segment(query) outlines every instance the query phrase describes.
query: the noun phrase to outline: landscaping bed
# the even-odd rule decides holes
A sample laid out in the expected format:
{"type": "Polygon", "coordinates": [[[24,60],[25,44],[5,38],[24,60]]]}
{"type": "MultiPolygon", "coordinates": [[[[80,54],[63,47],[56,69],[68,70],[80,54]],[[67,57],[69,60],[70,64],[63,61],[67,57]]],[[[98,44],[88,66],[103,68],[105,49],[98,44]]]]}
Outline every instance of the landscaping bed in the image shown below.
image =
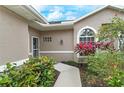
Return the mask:
{"type": "Polygon", "coordinates": [[[41,56],[43,57],[31,58],[30,58],[27,62],[22,65],[18,67],[17,68],[16,64],[7,64],[7,68],[2,74],[1,72],[0,79],[0,86],[3,87],[50,87],[54,86],[55,83],[57,78],[58,78],[59,72],[54,69],[54,67],[55,61],[53,59],[46,56],[41,56]]]}
{"type": "MultiPolygon", "coordinates": [[[[98,32],[96,35],[98,39],[98,41],[88,40],[81,40],[80,38],[80,42],[75,45],[75,47],[74,52],[79,55],[82,56],[87,56],[87,61],[86,59],[87,64],[87,68],[79,66],[81,77],[82,85],[85,86],[103,87],[105,86],[108,87],[123,87],[124,85],[124,34],[124,20],[116,16],[114,17],[113,17],[110,23],[111,24],[102,25],[99,27],[98,32]],[[118,41],[119,43],[116,42],[118,41]]],[[[84,36],[85,32],[82,36],[82,33],[81,32],[81,37],[84,36]]],[[[86,35],[91,36],[90,34],[86,34],[86,35]]],[[[89,33],[89,30],[88,32],[85,33],[89,33]]]]}
{"type": "Polygon", "coordinates": [[[107,52],[105,53],[99,53],[93,56],[94,55],[89,56],[87,61],[87,65],[86,63],[78,63],[73,61],[63,62],[62,63],[77,67],[78,67],[80,71],[80,75],[82,86],[83,87],[120,87],[124,86],[124,69],[123,71],[124,64],[123,59],[124,61],[124,54],[120,52],[107,52]]]}
{"type": "Polygon", "coordinates": [[[79,68],[80,72],[80,76],[82,85],[84,87],[88,87],[89,86],[87,81],[86,78],[87,78],[86,74],[87,64],[85,63],[86,64],[80,63],[79,63],[72,61],[63,62],[65,61],[61,62],[62,63],[72,66],[79,68]]]}
{"type": "Polygon", "coordinates": [[[80,74],[81,79],[82,87],[107,87],[107,86],[104,81],[100,80],[100,78],[96,78],[98,77],[91,74],[91,76],[87,71],[87,64],[86,63],[84,64],[79,64],[82,66],[79,66],[80,74]]]}
{"type": "Polygon", "coordinates": [[[57,80],[59,75],[60,75],[60,72],[56,70],[55,71],[55,77],[53,78],[55,78],[53,83],[52,86],[52,88],[55,84],[56,80],[57,80]]]}
{"type": "Polygon", "coordinates": [[[107,85],[105,84],[106,83],[101,80],[99,78],[98,79],[95,77],[96,76],[88,75],[88,73],[87,73],[87,63],[78,63],[73,61],[68,61],[68,62],[61,62],[68,65],[75,66],[75,67],[78,67],[80,72],[80,78],[81,78],[82,87],[107,87],[107,85]],[[94,81],[97,80],[97,81],[94,81]],[[93,77],[94,77],[94,78],[93,77]],[[95,78],[95,79],[94,79],[95,78]]]}

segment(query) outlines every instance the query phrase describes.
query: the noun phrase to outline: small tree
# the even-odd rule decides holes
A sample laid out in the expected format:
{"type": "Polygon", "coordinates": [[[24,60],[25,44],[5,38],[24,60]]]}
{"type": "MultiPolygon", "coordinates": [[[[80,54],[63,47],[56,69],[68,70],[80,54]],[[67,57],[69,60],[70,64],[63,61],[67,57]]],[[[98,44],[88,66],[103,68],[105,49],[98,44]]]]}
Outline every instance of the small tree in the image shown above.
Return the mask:
{"type": "Polygon", "coordinates": [[[111,21],[111,23],[105,24],[102,25],[99,30],[98,33],[99,40],[101,40],[108,39],[112,41],[116,39],[118,39],[120,44],[119,47],[121,49],[123,48],[120,46],[124,46],[124,41],[123,37],[124,31],[124,20],[116,16],[117,17],[114,17],[111,21]]]}

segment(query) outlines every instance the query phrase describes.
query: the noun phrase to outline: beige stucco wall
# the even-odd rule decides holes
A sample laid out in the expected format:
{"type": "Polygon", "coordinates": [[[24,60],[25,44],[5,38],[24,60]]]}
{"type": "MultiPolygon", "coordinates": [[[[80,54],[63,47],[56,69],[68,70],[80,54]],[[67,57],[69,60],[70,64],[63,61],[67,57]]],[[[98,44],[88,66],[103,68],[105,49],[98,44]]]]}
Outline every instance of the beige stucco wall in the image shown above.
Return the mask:
{"type": "MultiPolygon", "coordinates": [[[[41,41],[40,50],[43,51],[74,51],[73,40],[73,30],[62,30],[60,31],[47,31],[41,32],[41,36],[40,43],[41,41]],[[43,37],[47,37],[48,36],[52,37],[52,42],[43,42],[43,37]],[[61,46],[60,41],[63,40],[63,44],[61,46]]],[[[72,60],[73,60],[73,53],[57,53],[43,54],[41,52],[41,55],[45,55],[52,56],[56,59],[57,59],[57,61],[72,60]]]]}
{"type": "Polygon", "coordinates": [[[73,51],[73,30],[64,30],[60,31],[47,31],[41,32],[41,51],[73,51]],[[47,37],[48,36],[52,37],[52,42],[43,42],[43,37],[47,37]],[[60,40],[63,40],[63,45],[60,44],[60,40]]]}
{"type": "Polygon", "coordinates": [[[30,44],[29,48],[30,50],[29,51],[29,55],[32,55],[32,36],[38,37],[39,39],[39,51],[40,49],[40,31],[37,30],[33,28],[29,27],[28,26],[29,30],[28,29],[29,33],[29,40],[30,44]]]}
{"type": "Polygon", "coordinates": [[[47,53],[43,54],[41,53],[42,56],[46,56],[51,57],[57,62],[67,61],[71,61],[74,60],[74,56],[73,53],[47,53]]]}
{"type": "MultiPolygon", "coordinates": [[[[124,13],[121,12],[121,13],[111,9],[106,8],[108,9],[105,9],[101,11],[86,18],[76,23],[75,22],[74,29],[74,47],[76,45],[77,41],[77,35],[79,30],[84,27],[88,26],[94,28],[97,32],[98,30],[101,25],[101,24],[106,23],[110,23],[111,19],[116,15],[119,17],[123,18],[124,20],[124,13]]],[[[77,55],[74,55],[74,59],[77,60],[77,55]]]]}
{"type": "Polygon", "coordinates": [[[28,58],[29,41],[28,24],[20,17],[14,13],[5,8],[4,9],[1,5],[0,7],[0,65],[5,64],[8,62],[11,62],[24,59],[28,58]]]}

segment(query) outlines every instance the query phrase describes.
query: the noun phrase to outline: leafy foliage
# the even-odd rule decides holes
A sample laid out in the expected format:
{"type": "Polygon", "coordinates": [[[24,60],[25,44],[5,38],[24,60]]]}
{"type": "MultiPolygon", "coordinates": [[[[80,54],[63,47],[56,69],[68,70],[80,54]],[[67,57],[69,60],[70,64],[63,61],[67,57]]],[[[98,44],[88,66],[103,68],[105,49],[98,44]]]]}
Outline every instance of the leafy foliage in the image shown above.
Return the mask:
{"type": "Polygon", "coordinates": [[[102,79],[100,80],[106,82],[106,85],[109,86],[123,86],[124,84],[124,71],[122,69],[122,65],[124,65],[123,61],[124,59],[124,54],[123,54],[120,52],[112,51],[114,52],[105,52],[99,53],[94,56],[89,56],[88,59],[88,74],[92,75],[93,76],[97,76],[97,78],[102,79]]]}
{"type": "Polygon", "coordinates": [[[118,17],[114,17],[111,21],[110,23],[102,25],[99,30],[98,32],[99,32],[98,36],[103,39],[108,38],[112,39],[117,38],[120,36],[118,35],[124,32],[124,20],[118,17]]]}
{"type": "MultiPolygon", "coordinates": [[[[109,86],[124,86],[124,72],[122,68],[122,67],[124,63],[123,64],[124,56],[123,58],[124,54],[119,52],[118,52],[114,50],[110,51],[112,52],[109,51],[103,55],[104,54],[99,54],[101,55],[97,57],[100,58],[96,60],[96,62],[97,65],[100,66],[100,64],[103,65],[99,68],[102,68],[100,69],[104,71],[99,73],[102,75],[101,76],[105,78],[104,80],[106,81],[109,86]],[[97,62],[98,60],[100,63],[97,62]],[[102,61],[104,63],[101,63],[102,61]],[[106,71],[105,72],[105,73],[102,72],[106,71]],[[101,56],[103,57],[100,57],[101,56]],[[99,60],[100,59],[102,60],[99,60]]],[[[113,40],[118,39],[120,44],[119,47],[120,50],[122,51],[124,48],[124,40],[122,36],[123,36],[124,32],[124,20],[118,17],[114,17],[111,22],[111,23],[104,25],[101,26],[99,30],[98,36],[100,39],[101,40],[107,39],[115,41],[113,40]]],[[[100,70],[96,68],[96,73],[97,71],[99,72],[100,70]]],[[[90,63],[91,67],[94,65],[95,67],[95,64],[91,64],[90,63]]]]}
{"type": "Polygon", "coordinates": [[[16,87],[39,87],[41,86],[48,87],[53,85],[55,78],[55,71],[53,66],[55,63],[55,61],[51,58],[46,57],[48,56],[41,56],[43,57],[31,58],[26,62],[26,63],[19,67],[14,66],[10,64],[7,64],[7,70],[4,71],[3,74],[0,75],[0,86],[5,87],[11,87],[9,86],[16,87]]]}
{"type": "Polygon", "coordinates": [[[99,42],[91,43],[84,44],[80,43],[76,45],[75,52],[78,53],[82,53],[87,55],[88,56],[87,60],[88,64],[88,67],[85,72],[84,74],[85,81],[84,79],[82,80],[87,82],[84,82],[89,85],[87,86],[108,86],[117,87],[124,86],[124,66],[124,53],[119,51],[115,49],[114,44],[115,40],[119,40],[120,44],[120,50],[122,50],[121,47],[124,48],[124,20],[118,17],[114,17],[110,23],[105,24],[101,26],[98,32],[98,34],[99,42]],[[100,52],[98,51],[95,53],[94,53],[96,49],[101,50],[100,52]],[[103,51],[104,50],[106,51],[103,51]]]}
{"type": "Polygon", "coordinates": [[[83,42],[85,43],[80,42],[80,43],[76,45],[75,49],[75,53],[80,53],[81,54],[82,52],[83,55],[87,55],[95,53],[95,49],[96,49],[93,44],[92,42],[87,42],[89,43],[83,42]]]}
{"type": "MultiPolygon", "coordinates": [[[[100,28],[98,32],[98,36],[100,41],[106,39],[113,40],[118,39],[120,43],[121,44],[121,43],[124,44],[124,39],[122,37],[124,33],[124,20],[118,17],[114,17],[111,21],[110,23],[102,25],[100,28]]],[[[120,47],[121,50],[121,45],[118,47],[120,47]]]]}
{"type": "Polygon", "coordinates": [[[91,42],[87,42],[89,43],[83,42],[85,43],[80,42],[80,43],[76,45],[75,49],[75,53],[83,54],[84,55],[88,55],[95,54],[96,49],[102,49],[106,50],[107,49],[113,51],[111,50],[115,50],[114,47],[113,41],[108,41],[110,42],[93,42],[95,43],[91,42]]]}

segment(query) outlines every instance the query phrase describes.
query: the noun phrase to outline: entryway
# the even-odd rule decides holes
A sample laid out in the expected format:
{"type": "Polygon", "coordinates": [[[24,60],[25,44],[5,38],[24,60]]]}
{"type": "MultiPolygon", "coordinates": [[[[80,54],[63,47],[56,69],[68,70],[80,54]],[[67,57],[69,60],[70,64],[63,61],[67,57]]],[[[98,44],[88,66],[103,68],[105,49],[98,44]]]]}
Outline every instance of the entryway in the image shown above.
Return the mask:
{"type": "Polygon", "coordinates": [[[39,56],[39,38],[35,36],[32,36],[32,51],[33,55],[31,56],[35,57],[39,56]]]}

